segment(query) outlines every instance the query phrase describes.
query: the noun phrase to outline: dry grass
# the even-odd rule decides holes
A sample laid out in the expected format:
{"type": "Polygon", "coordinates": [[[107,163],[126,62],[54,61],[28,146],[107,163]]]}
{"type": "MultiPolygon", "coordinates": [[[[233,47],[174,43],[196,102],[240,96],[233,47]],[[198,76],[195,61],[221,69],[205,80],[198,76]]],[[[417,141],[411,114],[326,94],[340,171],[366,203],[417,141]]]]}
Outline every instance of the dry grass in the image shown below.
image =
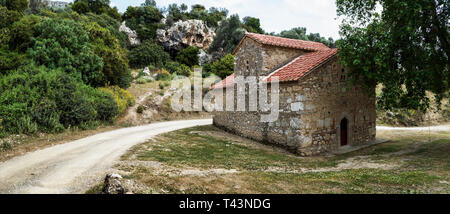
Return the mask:
{"type": "Polygon", "coordinates": [[[450,133],[435,132],[430,134],[418,132],[379,132],[378,137],[392,141],[342,155],[304,158],[294,156],[283,151],[228,134],[212,126],[205,126],[176,131],[162,135],[153,140],[135,147],[122,157],[122,161],[116,168],[126,179],[142,184],[146,188],[134,191],[142,193],[450,193],[450,133]]]}

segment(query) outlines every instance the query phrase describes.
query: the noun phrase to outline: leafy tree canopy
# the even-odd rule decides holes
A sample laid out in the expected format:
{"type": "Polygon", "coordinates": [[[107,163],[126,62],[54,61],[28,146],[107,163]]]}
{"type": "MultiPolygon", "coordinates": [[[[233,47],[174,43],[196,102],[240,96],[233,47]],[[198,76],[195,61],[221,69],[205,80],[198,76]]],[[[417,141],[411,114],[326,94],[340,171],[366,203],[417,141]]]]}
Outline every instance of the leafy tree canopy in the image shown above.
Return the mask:
{"type": "Polygon", "coordinates": [[[264,30],[261,28],[260,24],[260,20],[258,18],[250,17],[245,17],[243,20],[244,28],[249,32],[255,33],[264,34],[264,30]]]}
{"type": "Polygon", "coordinates": [[[190,67],[194,66],[199,64],[199,59],[198,55],[199,53],[199,49],[195,47],[189,46],[189,47],[184,49],[179,52],[177,57],[176,58],[177,61],[190,67]]]}
{"type": "Polygon", "coordinates": [[[23,12],[28,8],[28,4],[29,4],[28,0],[5,0],[4,3],[4,4],[8,10],[11,10],[19,12],[23,12]]]}
{"type": "Polygon", "coordinates": [[[297,27],[290,30],[288,30],[282,31],[278,36],[286,38],[297,39],[301,40],[318,42],[322,43],[331,48],[332,48],[336,47],[335,42],[332,38],[325,39],[324,37],[321,37],[319,33],[313,33],[307,34],[307,29],[304,27],[297,27]]]}
{"type": "Polygon", "coordinates": [[[118,11],[117,7],[111,8],[110,5],[110,0],[75,0],[72,6],[73,10],[80,14],[84,14],[90,12],[97,14],[106,14],[115,19],[120,21],[121,20],[121,16],[118,11]]]}
{"type": "Polygon", "coordinates": [[[160,23],[163,16],[160,11],[156,8],[152,6],[144,6],[140,7],[128,7],[122,18],[126,21],[127,26],[134,30],[136,30],[139,37],[142,41],[149,40],[153,40],[156,36],[156,30],[161,27],[162,27],[160,23]]]}
{"type": "Polygon", "coordinates": [[[133,49],[129,52],[130,66],[133,68],[142,68],[146,66],[153,66],[158,68],[162,68],[170,59],[170,57],[168,53],[166,53],[162,47],[158,45],[151,41],[147,41],[145,42],[139,46],[133,49]]]}
{"type": "Polygon", "coordinates": [[[339,15],[345,16],[340,32],[343,39],[338,42],[341,62],[350,68],[350,74],[353,80],[361,80],[367,87],[373,87],[380,82],[384,87],[377,103],[386,109],[399,108],[405,108],[425,110],[429,108],[430,101],[425,92],[430,91],[436,94],[438,103],[448,91],[450,78],[449,67],[450,42],[448,21],[450,17],[448,0],[440,0],[424,1],[420,0],[337,0],[337,10],[339,15]],[[383,8],[381,15],[376,12],[377,4],[383,8]]]}
{"type": "Polygon", "coordinates": [[[220,60],[217,61],[213,63],[212,69],[212,73],[213,73],[223,79],[230,75],[234,73],[234,55],[230,54],[228,54],[220,60]]]}
{"type": "Polygon", "coordinates": [[[93,47],[89,41],[89,36],[81,24],[71,20],[57,19],[46,19],[35,25],[35,31],[37,36],[32,38],[33,45],[28,51],[29,55],[37,65],[44,65],[49,68],[52,69],[62,68],[62,70],[80,77],[85,83],[94,86],[98,86],[103,85],[103,77],[102,70],[104,65],[102,58],[95,54],[93,47]]]}
{"type": "Polygon", "coordinates": [[[209,49],[210,53],[216,52],[222,54],[222,56],[227,53],[231,53],[243,37],[246,31],[241,22],[239,17],[236,13],[235,15],[231,15],[227,20],[222,21],[216,32],[216,35],[209,49]]]}

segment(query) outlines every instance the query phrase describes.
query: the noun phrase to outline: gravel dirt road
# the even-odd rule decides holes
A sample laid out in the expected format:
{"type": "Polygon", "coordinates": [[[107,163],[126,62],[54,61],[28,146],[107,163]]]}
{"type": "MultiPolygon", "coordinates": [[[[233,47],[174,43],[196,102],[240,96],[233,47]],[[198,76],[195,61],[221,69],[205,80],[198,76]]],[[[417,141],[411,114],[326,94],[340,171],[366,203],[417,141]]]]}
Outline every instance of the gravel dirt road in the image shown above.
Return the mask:
{"type": "Polygon", "coordinates": [[[57,194],[66,193],[82,193],[92,186],[96,184],[124,153],[133,146],[146,141],[159,134],[196,126],[213,124],[211,119],[197,120],[176,121],[156,123],[148,125],[120,129],[95,135],[82,139],[64,144],[58,145],[45,149],[29,153],[23,156],[17,157],[0,164],[0,193],[10,193],[14,194],[27,193],[53,193],[57,194]]]}

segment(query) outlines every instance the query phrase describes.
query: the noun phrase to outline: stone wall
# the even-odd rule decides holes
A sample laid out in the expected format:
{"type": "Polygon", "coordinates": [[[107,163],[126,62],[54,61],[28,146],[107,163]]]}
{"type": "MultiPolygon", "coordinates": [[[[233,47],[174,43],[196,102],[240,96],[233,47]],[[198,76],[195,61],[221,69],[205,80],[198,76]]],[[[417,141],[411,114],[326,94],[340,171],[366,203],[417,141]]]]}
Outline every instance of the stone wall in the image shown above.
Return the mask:
{"type": "MultiPolygon", "coordinates": [[[[368,91],[364,90],[359,86],[352,86],[346,83],[345,71],[338,63],[337,57],[334,57],[317,69],[302,77],[299,81],[280,84],[280,108],[278,121],[270,123],[260,123],[262,112],[238,112],[220,111],[214,112],[214,124],[238,135],[281,146],[293,152],[303,156],[315,155],[336,150],[340,147],[340,121],[345,117],[348,121],[348,144],[355,145],[375,140],[375,122],[376,118],[375,107],[375,89],[368,91]]],[[[246,52],[237,52],[236,69],[236,75],[251,74],[257,72],[266,73],[263,68],[276,60],[271,60],[266,64],[264,57],[265,51],[258,52],[262,47],[253,42],[247,42],[240,48],[246,52]],[[248,60],[255,63],[249,72],[242,63],[248,60]]],[[[276,59],[288,58],[296,54],[283,54],[283,56],[271,55],[276,59]]],[[[218,89],[215,93],[222,93],[218,89]]],[[[236,105],[237,98],[233,100],[236,105]]],[[[245,101],[248,102],[248,95],[245,101]]]]}

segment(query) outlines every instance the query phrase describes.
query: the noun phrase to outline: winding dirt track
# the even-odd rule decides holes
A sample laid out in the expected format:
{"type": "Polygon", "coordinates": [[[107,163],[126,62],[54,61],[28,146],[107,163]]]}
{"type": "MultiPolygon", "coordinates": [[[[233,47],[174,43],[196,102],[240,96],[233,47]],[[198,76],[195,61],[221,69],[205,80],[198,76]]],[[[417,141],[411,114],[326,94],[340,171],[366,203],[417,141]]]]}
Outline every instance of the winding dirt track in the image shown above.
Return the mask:
{"type": "Polygon", "coordinates": [[[146,141],[159,134],[196,126],[213,124],[211,119],[197,120],[175,121],[158,123],[142,126],[121,129],[99,134],[75,141],[64,144],[58,145],[45,149],[29,153],[23,156],[17,157],[0,164],[0,193],[54,193],[58,194],[63,193],[82,193],[97,182],[114,164],[128,149],[135,145],[146,141]]]}

